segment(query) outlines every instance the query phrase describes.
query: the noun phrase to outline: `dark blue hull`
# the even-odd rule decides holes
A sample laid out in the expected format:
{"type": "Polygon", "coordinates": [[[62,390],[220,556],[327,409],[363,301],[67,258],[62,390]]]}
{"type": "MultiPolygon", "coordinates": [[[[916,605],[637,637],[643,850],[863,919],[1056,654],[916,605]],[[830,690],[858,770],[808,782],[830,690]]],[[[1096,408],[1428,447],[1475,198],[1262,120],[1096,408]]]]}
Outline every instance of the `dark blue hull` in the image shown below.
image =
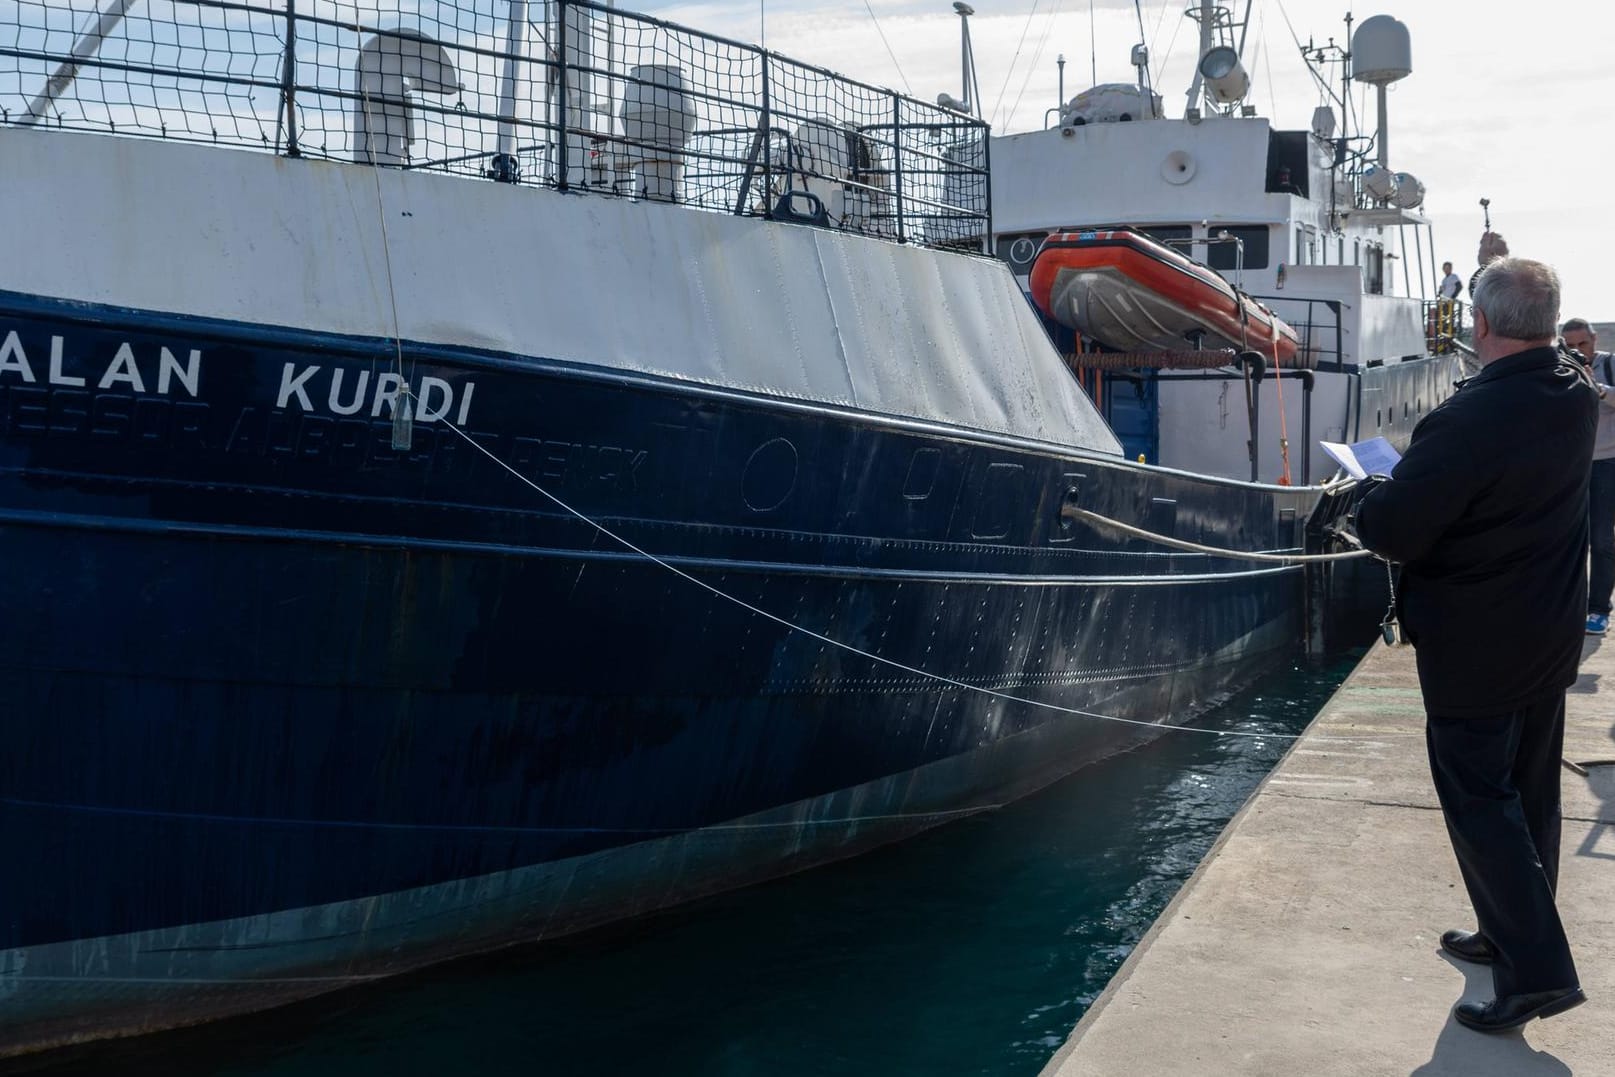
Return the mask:
{"type": "Polygon", "coordinates": [[[275,1002],[488,946],[572,930],[848,854],[1022,794],[1153,731],[1070,714],[1079,709],[1151,722],[1179,721],[1299,641],[1302,575],[1122,541],[1060,514],[1067,502],[1218,547],[1294,549],[1316,492],[1226,483],[950,428],[565,363],[405,344],[343,338],[0,296],[0,603],[0,852],[16,866],[0,897],[0,1051],[186,1022],[275,1002]],[[416,396],[411,448],[396,451],[386,381],[397,370],[416,396]],[[506,472],[497,459],[566,502],[583,520],[506,472]],[[667,562],[634,553],[594,522],[667,562]]]}

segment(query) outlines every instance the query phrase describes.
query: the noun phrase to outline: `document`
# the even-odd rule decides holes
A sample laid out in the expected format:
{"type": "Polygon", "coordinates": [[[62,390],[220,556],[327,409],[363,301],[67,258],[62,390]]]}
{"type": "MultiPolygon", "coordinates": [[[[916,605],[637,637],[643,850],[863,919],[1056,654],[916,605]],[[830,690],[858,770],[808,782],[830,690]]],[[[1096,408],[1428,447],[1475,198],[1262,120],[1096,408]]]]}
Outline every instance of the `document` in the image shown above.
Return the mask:
{"type": "Polygon", "coordinates": [[[1389,476],[1401,457],[1384,437],[1375,437],[1364,441],[1348,444],[1319,441],[1320,447],[1354,478],[1363,479],[1370,475],[1380,475],[1389,476]]]}

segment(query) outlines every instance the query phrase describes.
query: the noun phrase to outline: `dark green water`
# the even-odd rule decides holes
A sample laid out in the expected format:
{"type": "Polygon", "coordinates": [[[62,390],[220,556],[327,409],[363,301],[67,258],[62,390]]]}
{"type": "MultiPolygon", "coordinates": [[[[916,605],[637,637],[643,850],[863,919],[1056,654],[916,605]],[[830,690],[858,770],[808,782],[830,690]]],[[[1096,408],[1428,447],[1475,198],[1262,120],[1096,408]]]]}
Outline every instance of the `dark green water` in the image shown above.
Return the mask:
{"type": "Polygon", "coordinates": [[[1325,666],[1299,666],[1270,675],[1202,719],[1203,727],[1270,734],[1260,738],[1170,734],[1133,753],[1095,765],[1036,796],[852,861],[706,901],[618,930],[538,946],[191,1032],[148,1038],[35,1071],[45,1073],[292,1075],[318,1077],[423,1074],[603,1075],[653,1073],[660,1077],[779,1077],[880,1074],[884,1077],[1008,1077],[1037,1074],[1253,789],[1350,669],[1355,657],[1325,666]]]}

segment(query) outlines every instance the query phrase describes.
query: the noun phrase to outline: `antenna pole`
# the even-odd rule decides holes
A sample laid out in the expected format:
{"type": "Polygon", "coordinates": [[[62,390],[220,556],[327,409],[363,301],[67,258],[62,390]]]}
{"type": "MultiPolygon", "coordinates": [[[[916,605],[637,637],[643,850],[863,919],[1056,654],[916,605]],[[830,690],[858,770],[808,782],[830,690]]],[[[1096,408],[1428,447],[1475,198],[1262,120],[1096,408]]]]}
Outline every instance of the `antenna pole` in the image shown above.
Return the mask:
{"type": "Polygon", "coordinates": [[[1376,85],[1377,95],[1377,132],[1378,136],[1377,157],[1377,162],[1381,168],[1388,168],[1388,162],[1387,83],[1381,82],[1376,85]]]}
{"type": "Polygon", "coordinates": [[[1341,146],[1346,145],[1345,140],[1352,136],[1351,82],[1353,81],[1353,61],[1351,25],[1353,21],[1352,14],[1349,10],[1345,17],[1346,41],[1342,51],[1341,132],[1341,146]]]}
{"type": "Polygon", "coordinates": [[[1200,61],[1212,46],[1215,12],[1213,0],[1200,0],[1198,16],[1192,6],[1184,17],[1195,18],[1199,24],[1200,40],[1194,66],[1194,75],[1187,97],[1187,110],[1197,110],[1201,104],[1203,76],[1200,70],[1200,61]]]}
{"type": "Polygon", "coordinates": [[[974,108],[975,98],[971,96],[971,16],[965,14],[970,8],[962,8],[956,3],[952,9],[959,12],[959,92],[974,108]]]}
{"type": "Polygon", "coordinates": [[[1058,78],[1058,95],[1057,106],[1063,108],[1065,103],[1064,88],[1064,69],[1066,61],[1062,53],[1057,56],[1058,78]]]}
{"type": "Polygon", "coordinates": [[[968,18],[975,13],[970,5],[959,0],[955,0],[953,7],[961,20],[961,84],[962,88],[961,111],[976,118],[981,118],[979,97],[979,93],[973,93],[974,75],[973,51],[968,26],[968,18]]]}
{"type": "Polygon", "coordinates": [[[1090,41],[1092,70],[1091,74],[1092,84],[1097,86],[1097,48],[1094,9],[1094,0],[1090,0],[1090,41]]]}

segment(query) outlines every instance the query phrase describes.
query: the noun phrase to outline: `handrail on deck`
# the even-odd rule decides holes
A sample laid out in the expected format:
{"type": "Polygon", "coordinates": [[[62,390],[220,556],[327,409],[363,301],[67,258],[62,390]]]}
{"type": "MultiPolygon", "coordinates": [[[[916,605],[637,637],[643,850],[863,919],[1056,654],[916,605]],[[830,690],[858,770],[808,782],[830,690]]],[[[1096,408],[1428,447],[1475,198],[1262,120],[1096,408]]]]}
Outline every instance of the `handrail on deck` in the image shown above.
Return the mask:
{"type": "Polygon", "coordinates": [[[1451,354],[1460,349],[1463,335],[1466,331],[1466,304],[1456,299],[1440,298],[1424,302],[1427,348],[1431,354],[1451,354]]]}

